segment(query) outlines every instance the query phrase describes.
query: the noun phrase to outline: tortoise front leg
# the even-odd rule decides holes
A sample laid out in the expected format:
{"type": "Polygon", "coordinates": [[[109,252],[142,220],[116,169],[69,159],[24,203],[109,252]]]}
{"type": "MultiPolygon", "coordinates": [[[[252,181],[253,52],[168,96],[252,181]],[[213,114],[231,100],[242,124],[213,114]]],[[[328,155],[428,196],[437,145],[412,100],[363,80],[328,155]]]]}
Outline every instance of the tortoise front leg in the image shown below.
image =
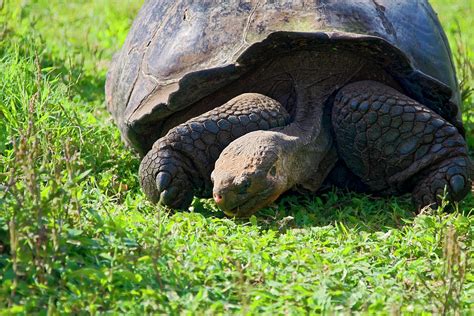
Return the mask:
{"type": "Polygon", "coordinates": [[[143,190],[151,201],[155,203],[159,202],[164,205],[173,208],[187,208],[190,204],[194,195],[204,197],[210,197],[212,190],[210,175],[214,167],[215,162],[224,148],[234,140],[247,133],[258,130],[265,130],[288,124],[289,116],[285,109],[277,101],[259,94],[250,93],[238,96],[221,106],[186,122],[172,129],[163,137],[156,141],[152,148],[142,160],[139,171],[143,190]]]}
{"type": "Polygon", "coordinates": [[[438,204],[446,188],[449,200],[459,201],[469,192],[471,183],[470,166],[465,140],[455,127],[433,111],[391,88],[376,82],[364,81],[351,84],[341,89],[336,97],[332,113],[333,125],[336,137],[338,152],[349,168],[367,184],[372,191],[389,194],[412,192],[414,201],[418,207],[438,204]]]}

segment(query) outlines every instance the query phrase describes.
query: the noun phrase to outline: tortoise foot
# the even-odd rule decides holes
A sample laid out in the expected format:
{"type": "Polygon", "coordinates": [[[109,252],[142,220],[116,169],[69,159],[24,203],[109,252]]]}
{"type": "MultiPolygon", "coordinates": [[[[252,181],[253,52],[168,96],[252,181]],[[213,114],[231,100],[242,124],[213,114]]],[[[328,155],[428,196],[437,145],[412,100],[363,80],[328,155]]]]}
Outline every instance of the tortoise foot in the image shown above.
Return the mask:
{"type": "Polygon", "coordinates": [[[332,118],[339,154],[349,168],[374,192],[385,194],[401,194],[411,192],[418,208],[433,204],[438,204],[446,186],[448,200],[460,201],[469,191],[471,182],[470,175],[470,163],[464,138],[454,126],[432,110],[392,88],[374,81],[362,81],[345,86],[336,96],[332,114],[332,118]]]}
{"type": "Polygon", "coordinates": [[[159,203],[165,206],[176,209],[186,209],[190,204],[194,195],[193,185],[188,176],[189,164],[186,157],[183,157],[180,153],[175,151],[170,148],[164,148],[161,150],[153,150],[143,158],[140,168],[141,187],[152,203],[159,203]]]}
{"type": "Polygon", "coordinates": [[[436,207],[440,205],[443,198],[453,201],[459,201],[465,197],[470,190],[469,168],[470,160],[466,157],[454,157],[440,162],[440,163],[431,167],[420,176],[420,179],[413,189],[412,194],[414,202],[420,209],[425,206],[436,207]]]}

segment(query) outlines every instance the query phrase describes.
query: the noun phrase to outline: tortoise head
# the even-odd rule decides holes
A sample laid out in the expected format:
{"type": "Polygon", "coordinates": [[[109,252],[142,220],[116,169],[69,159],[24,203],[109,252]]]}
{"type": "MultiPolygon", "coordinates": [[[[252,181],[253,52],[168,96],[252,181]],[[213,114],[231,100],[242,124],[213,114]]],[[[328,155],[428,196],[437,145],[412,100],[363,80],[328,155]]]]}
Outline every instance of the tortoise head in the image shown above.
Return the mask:
{"type": "Polygon", "coordinates": [[[226,215],[234,217],[247,217],[276,200],[280,195],[288,189],[288,175],[285,166],[285,161],[281,146],[278,146],[278,139],[271,131],[255,131],[247,134],[232,142],[221,154],[215,165],[211,178],[214,184],[213,195],[216,202],[226,215]]]}

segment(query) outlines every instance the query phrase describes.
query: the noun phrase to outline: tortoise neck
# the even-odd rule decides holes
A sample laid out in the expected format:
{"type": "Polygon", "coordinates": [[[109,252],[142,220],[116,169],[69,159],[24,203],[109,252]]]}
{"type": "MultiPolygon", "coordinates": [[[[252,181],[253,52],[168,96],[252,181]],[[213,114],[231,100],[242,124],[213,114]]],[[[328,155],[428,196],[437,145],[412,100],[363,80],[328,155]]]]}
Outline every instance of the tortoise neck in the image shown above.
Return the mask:
{"type": "MultiPolygon", "coordinates": [[[[331,122],[324,114],[319,117],[314,117],[313,126],[310,119],[299,122],[295,122],[279,130],[274,130],[278,140],[278,145],[282,150],[280,158],[284,161],[284,168],[288,177],[288,189],[297,186],[301,186],[312,191],[316,191],[320,186],[330,171],[337,161],[337,154],[335,154],[335,147],[331,133],[331,122]]],[[[309,113],[309,115],[317,115],[314,113],[309,113]]]]}

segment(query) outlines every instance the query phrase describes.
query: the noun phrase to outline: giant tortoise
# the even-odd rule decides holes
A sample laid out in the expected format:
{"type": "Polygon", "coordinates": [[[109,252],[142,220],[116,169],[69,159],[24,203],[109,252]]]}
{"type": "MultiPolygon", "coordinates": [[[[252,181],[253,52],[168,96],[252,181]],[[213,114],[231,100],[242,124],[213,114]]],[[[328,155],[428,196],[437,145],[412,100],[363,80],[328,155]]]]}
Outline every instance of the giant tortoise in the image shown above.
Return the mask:
{"type": "Polygon", "coordinates": [[[174,208],[187,208],[193,196],[214,197],[219,207],[229,216],[246,217],[275,200],[284,192],[291,189],[316,192],[326,185],[335,185],[359,191],[385,195],[411,193],[416,206],[436,205],[443,194],[455,201],[462,199],[471,188],[470,166],[460,113],[460,95],[449,45],[435,13],[427,0],[340,0],[184,1],[147,0],[139,13],[122,49],[114,57],[107,77],[106,90],[107,105],[121,131],[124,140],[143,156],[139,172],[143,189],[150,200],[174,208]]]}

